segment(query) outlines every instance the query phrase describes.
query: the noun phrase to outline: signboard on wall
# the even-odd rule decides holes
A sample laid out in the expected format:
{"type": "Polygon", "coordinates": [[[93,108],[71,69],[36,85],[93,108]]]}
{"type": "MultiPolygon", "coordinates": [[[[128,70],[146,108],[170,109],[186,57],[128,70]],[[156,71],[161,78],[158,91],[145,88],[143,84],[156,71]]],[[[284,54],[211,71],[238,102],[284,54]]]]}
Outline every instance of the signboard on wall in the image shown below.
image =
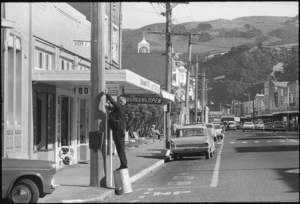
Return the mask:
{"type": "Polygon", "coordinates": [[[90,93],[90,87],[86,86],[77,86],[79,87],[75,87],[74,90],[75,94],[78,95],[89,95],[90,93]]]}
{"type": "Polygon", "coordinates": [[[144,104],[162,104],[162,98],[157,96],[123,96],[126,97],[126,103],[132,103],[139,104],[137,103],[144,104]]]}

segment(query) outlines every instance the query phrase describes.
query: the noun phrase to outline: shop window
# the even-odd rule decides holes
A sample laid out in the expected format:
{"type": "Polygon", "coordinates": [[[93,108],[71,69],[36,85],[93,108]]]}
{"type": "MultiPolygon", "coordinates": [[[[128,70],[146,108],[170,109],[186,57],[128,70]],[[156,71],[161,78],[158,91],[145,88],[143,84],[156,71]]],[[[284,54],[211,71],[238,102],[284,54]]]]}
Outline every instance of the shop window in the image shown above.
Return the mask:
{"type": "Polygon", "coordinates": [[[55,118],[54,101],[54,94],[52,93],[40,93],[34,90],[33,95],[33,121],[34,143],[34,150],[36,151],[53,149],[54,145],[54,139],[55,127],[54,122],[55,118]]]}
{"type": "Polygon", "coordinates": [[[52,64],[53,56],[52,54],[42,50],[38,49],[36,49],[35,52],[36,52],[35,63],[35,69],[38,70],[51,70],[52,68],[52,64]]]}
{"type": "Polygon", "coordinates": [[[111,53],[109,52],[110,46],[110,39],[109,41],[110,37],[109,39],[110,34],[109,23],[108,18],[109,17],[105,16],[105,35],[106,33],[105,40],[105,55],[107,56],[111,53]]]}
{"type": "Polygon", "coordinates": [[[22,115],[22,59],[21,38],[14,35],[9,35],[7,40],[8,44],[7,54],[8,52],[7,65],[7,78],[6,83],[7,93],[6,97],[8,102],[6,108],[7,106],[7,125],[21,125],[22,115]]]}
{"type": "Polygon", "coordinates": [[[89,70],[89,68],[87,66],[83,65],[78,65],[78,70],[89,70]]]}
{"type": "Polygon", "coordinates": [[[119,63],[119,28],[116,27],[118,26],[113,25],[112,34],[112,58],[115,63],[119,63]]]}
{"type": "Polygon", "coordinates": [[[73,70],[73,62],[66,59],[61,58],[60,61],[60,70],[73,70]]]}

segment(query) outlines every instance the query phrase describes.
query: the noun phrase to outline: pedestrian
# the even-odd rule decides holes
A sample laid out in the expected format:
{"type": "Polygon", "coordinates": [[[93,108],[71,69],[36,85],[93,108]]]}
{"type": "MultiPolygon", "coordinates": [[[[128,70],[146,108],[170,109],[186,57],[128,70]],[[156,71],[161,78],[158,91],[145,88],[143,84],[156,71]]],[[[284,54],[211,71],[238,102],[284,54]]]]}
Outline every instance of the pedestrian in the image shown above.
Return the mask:
{"type": "Polygon", "coordinates": [[[160,133],[158,129],[155,129],[155,125],[151,125],[153,126],[150,128],[151,133],[154,137],[156,134],[159,140],[160,138],[160,133]]]}
{"type": "Polygon", "coordinates": [[[117,97],[117,101],[116,101],[107,93],[101,92],[100,95],[101,95],[105,94],[107,98],[113,106],[108,108],[111,110],[111,111],[108,118],[108,123],[112,131],[114,143],[115,143],[117,152],[120,160],[120,167],[117,169],[123,169],[128,168],[127,165],[127,160],[125,150],[125,131],[126,127],[125,118],[125,111],[124,107],[126,103],[126,98],[121,96],[117,97]]]}

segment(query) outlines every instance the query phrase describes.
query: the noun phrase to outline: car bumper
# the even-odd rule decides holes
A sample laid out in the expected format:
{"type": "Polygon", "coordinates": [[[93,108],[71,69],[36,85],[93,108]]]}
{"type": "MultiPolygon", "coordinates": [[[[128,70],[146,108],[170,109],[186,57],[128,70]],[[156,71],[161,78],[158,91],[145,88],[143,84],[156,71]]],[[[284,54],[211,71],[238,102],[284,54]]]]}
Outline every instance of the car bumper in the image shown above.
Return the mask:
{"type": "Polygon", "coordinates": [[[194,147],[184,148],[179,148],[171,149],[171,155],[177,154],[184,155],[204,155],[209,151],[209,147],[207,146],[205,147],[196,147],[192,148],[194,147]]]}

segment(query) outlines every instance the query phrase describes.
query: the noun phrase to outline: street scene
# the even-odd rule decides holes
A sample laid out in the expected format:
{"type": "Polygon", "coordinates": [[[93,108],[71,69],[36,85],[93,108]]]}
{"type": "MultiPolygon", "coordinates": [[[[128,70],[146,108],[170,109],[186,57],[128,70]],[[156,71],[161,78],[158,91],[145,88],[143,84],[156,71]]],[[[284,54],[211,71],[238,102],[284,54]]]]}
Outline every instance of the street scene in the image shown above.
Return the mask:
{"type": "Polygon", "coordinates": [[[297,1],[223,2],[1,2],[1,68],[2,174],[2,201],[12,203],[116,203],[213,202],[299,202],[299,22],[297,1]]]}

